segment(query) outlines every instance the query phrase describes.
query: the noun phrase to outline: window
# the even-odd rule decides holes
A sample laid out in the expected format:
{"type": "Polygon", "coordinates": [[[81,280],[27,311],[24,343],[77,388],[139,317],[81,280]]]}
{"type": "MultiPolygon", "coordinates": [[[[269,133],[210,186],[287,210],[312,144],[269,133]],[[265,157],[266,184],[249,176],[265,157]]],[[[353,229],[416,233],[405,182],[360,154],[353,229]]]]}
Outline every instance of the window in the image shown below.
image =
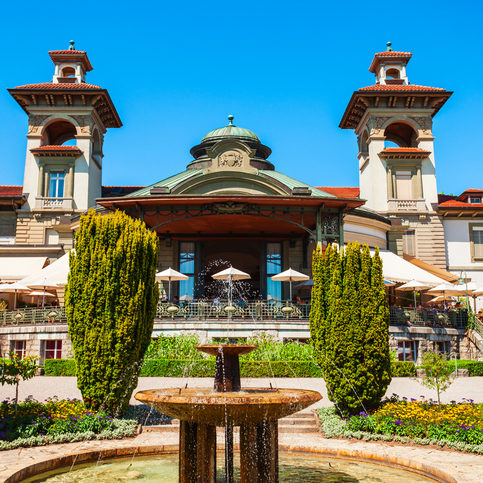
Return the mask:
{"type": "Polygon", "coordinates": [[[26,349],[26,341],[24,340],[19,340],[15,341],[11,341],[11,350],[12,351],[17,355],[19,359],[23,359],[25,357],[26,349]]]}
{"type": "Polygon", "coordinates": [[[481,198],[479,197],[470,197],[469,199],[469,203],[481,203],[481,198]]]}
{"type": "Polygon", "coordinates": [[[418,341],[398,341],[398,361],[416,361],[418,356],[418,341]]]}
{"type": "Polygon", "coordinates": [[[44,359],[61,359],[62,353],[62,341],[60,340],[47,340],[43,342],[45,342],[44,349],[44,359]]]}
{"type": "Polygon", "coordinates": [[[470,237],[470,244],[471,256],[472,262],[479,261],[483,260],[483,224],[477,224],[469,223],[470,237]]]}
{"type": "Polygon", "coordinates": [[[282,296],[282,286],[280,281],[275,281],[271,280],[272,276],[282,271],[282,250],[281,243],[277,242],[275,243],[267,243],[266,250],[266,272],[267,276],[266,280],[267,284],[267,299],[272,299],[281,300],[282,296]]]}
{"type": "Polygon", "coordinates": [[[415,243],[415,231],[414,230],[410,231],[409,231],[403,235],[403,252],[408,255],[413,256],[417,255],[416,254],[415,243]]]}
{"type": "Polygon", "coordinates": [[[433,343],[435,344],[435,350],[436,350],[442,354],[449,356],[450,354],[451,349],[450,342],[448,341],[441,341],[433,343]]]}
{"type": "Polygon", "coordinates": [[[179,292],[180,300],[183,300],[182,297],[189,298],[189,297],[193,298],[194,294],[194,282],[195,260],[195,242],[180,242],[179,247],[179,270],[180,272],[189,276],[189,280],[181,280],[179,283],[179,292]]]}
{"type": "Polygon", "coordinates": [[[412,193],[412,176],[410,171],[396,171],[396,195],[397,199],[404,200],[408,200],[413,198],[412,193]]]}
{"type": "Polygon", "coordinates": [[[53,229],[46,229],[45,234],[45,243],[48,245],[58,245],[59,243],[59,233],[53,229]]]}
{"type": "Polygon", "coordinates": [[[51,172],[50,175],[49,188],[49,192],[48,197],[62,198],[64,195],[64,190],[65,172],[51,172]]]}

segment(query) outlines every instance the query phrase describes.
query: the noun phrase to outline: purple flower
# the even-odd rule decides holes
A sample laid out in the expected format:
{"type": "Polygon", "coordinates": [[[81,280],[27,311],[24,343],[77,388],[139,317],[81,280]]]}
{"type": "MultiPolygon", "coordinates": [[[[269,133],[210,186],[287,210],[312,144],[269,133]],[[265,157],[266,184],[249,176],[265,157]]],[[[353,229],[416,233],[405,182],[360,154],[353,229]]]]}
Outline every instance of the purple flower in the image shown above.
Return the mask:
{"type": "Polygon", "coordinates": [[[402,423],[402,421],[400,420],[396,420],[394,423],[394,424],[399,425],[403,424],[402,423]]]}

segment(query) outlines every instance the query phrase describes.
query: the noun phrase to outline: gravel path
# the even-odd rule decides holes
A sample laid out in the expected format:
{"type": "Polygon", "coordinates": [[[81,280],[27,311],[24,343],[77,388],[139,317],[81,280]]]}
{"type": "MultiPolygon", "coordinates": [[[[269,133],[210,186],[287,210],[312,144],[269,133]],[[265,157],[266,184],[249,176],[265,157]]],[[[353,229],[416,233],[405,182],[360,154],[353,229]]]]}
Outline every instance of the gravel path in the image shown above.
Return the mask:
{"type": "MultiPolygon", "coordinates": [[[[40,401],[55,395],[61,398],[80,398],[81,394],[77,388],[75,377],[62,377],[40,376],[20,384],[19,398],[23,399],[29,395],[40,401]]],[[[265,378],[243,378],[241,387],[267,387],[271,385],[275,388],[292,388],[309,389],[319,391],[323,396],[322,400],[315,404],[313,408],[333,405],[328,398],[324,380],[320,378],[275,378],[271,379],[265,378]]],[[[442,402],[459,401],[463,398],[472,399],[477,402],[483,403],[483,377],[467,377],[465,378],[457,378],[446,392],[442,395],[442,402]]],[[[213,383],[213,378],[179,378],[141,377],[136,390],[172,387],[196,387],[210,387],[213,383]]],[[[419,399],[421,395],[435,399],[436,392],[428,389],[421,385],[416,378],[394,378],[388,388],[387,395],[395,393],[402,397],[419,399]]],[[[8,397],[12,398],[15,394],[15,386],[0,386],[0,401],[8,397]]],[[[132,397],[131,403],[138,403],[132,397]]]]}

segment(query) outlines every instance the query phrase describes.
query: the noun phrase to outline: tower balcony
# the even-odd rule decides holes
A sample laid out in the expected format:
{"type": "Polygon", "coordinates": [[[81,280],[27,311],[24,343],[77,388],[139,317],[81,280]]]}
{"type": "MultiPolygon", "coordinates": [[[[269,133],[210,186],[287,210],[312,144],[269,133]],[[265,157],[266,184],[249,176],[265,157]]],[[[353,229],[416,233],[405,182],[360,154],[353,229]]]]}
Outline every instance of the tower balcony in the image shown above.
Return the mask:
{"type": "Polygon", "coordinates": [[[57,211],[73,211],[73,197],[37,197],[35,207],[36,210],[57,211]]]}
{"type": "Polygon", "coordinates": [[[427,210],[426,204],[424,199],[388,199],[388,212],[396,212],[403,213],[408,212],[412,213],[421,212],[426,212],[427,210]]]}

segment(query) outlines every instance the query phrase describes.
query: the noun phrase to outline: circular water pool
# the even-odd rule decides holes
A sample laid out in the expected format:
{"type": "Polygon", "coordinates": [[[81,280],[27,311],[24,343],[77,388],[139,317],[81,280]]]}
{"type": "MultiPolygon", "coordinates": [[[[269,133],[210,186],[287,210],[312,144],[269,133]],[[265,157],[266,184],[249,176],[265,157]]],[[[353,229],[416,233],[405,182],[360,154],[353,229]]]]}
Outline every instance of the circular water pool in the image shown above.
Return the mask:
{"type": "MultiPolygon", "coordinates": [[[[361,461],[293,453],[280,453],[279,459],[280,477],[280,483],[320,483],[354,483],[358,482],[373,483],[404,483],[433,482],[437,480],[423,476],[413,472],[378,464],[374,464],[361,461]]],[[[72,468],[64,468],[41,474],[23,481],[26,483],[38,483],[42,482],[57,483],[104,483],[136,481],[141,482],[173,483],[178,481],[178,454],[162,454],[164,455],[127,458],[127,457],[76,465],[72,468]]],[[[224,481],[223,469],[219,468],[217,476],[217,482],[224,481]]],[[[218,457],[218,465],[222,466],[223,456],[221,453],[218,457]]],[[[235,481],[238,481],[238,468],[235,467],[235,481]]]]}

